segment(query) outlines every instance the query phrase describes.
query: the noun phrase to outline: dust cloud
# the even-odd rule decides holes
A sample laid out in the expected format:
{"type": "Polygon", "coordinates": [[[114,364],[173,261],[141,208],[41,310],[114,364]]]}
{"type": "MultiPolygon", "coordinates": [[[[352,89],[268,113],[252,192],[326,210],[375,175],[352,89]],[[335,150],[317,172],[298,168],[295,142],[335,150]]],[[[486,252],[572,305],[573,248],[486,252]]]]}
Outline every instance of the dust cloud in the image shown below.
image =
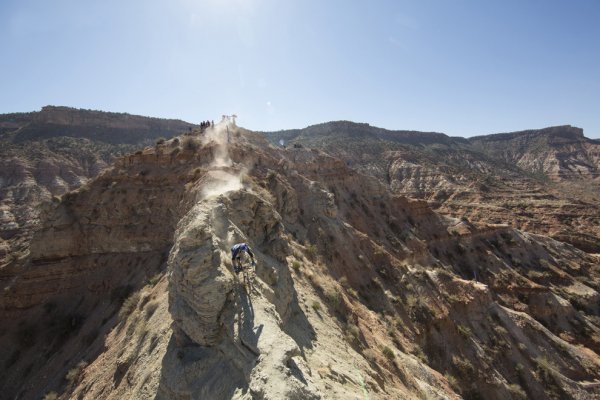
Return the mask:
{"type": "Polygon", "coordinates": [[[235,125],[228,120],[224,120],[213,127],[207,128],[202,137],[202,144],[207,145],[213,143],[215,144],[214,160],[209,167],[210,171],[207,174],[203,183],[202,195],[202,199],[215,197],[230,191],[240,190],[243,186],[242,179],[246,172],[246,169],[234,169],[232,160],[229,155],[229,144],[233,137],[235,125]]]}

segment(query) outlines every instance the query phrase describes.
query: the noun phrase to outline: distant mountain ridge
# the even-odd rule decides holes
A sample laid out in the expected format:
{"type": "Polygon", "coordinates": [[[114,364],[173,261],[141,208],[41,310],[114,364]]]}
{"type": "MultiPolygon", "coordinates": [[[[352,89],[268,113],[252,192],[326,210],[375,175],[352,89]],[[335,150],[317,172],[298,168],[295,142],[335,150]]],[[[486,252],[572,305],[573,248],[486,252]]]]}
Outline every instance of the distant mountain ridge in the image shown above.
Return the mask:
{"type": "Polygon", "coordinates": [[[78,137],[101,141],[112,144],[134,144],[149,138],[162,136],[168,139],[196,126],[190,123],[173,119],[163,119],[133,115],[124,113],[116,113],[56,106],[45,106],[38,112],[8,114],[0,115],[0,135],[12,134],[13,142],[21,142],[27,140],[37,140],[60,136],[78,137]]]}
{"type": "Polygon", "coordinates": [[[319,148],[346,161],[349,165],[386,183],[396,193],[427,200],[438,211],[457,217],[465,217],[487,222],[512,223],[517,227],[565,240],[587,251],[600,252],[600,141],[586,138],[582,129],[568,125],[541,129],[463,138],[433,132],[393,131],[347,121],[336,121],[294,130],[262,133],[274,144],[279,145],[281,139],[288,145],[299,145],[319,148]]]}

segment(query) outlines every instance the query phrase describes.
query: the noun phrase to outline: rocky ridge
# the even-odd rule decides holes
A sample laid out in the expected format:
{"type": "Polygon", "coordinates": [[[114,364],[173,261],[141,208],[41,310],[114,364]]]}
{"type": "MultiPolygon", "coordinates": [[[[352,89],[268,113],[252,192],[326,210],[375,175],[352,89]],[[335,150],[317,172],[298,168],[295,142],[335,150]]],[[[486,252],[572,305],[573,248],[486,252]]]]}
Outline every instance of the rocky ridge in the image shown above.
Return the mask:
{"type": "Polygon", "coordinates": [[[568,126],[476,137],[468,139],[451,137],[438,133],[427,133],[407,131],[392,131],[345,121],[341,121],[311,126],[306,129],[263,133],[276,145],[282,138],[288,146],[298,145],[319,148],[344,160],[353,168],[379,179],[396,193],[427,200],[434,209],[447,215],[488,223],[508,223],[520,229],[547,235],[572,244],[588,252],[600,252],[599,230],[600,200],[600,184],[598,180],[600,143],[584,137],[581,129],[568,126]]]}
{"type": "Polygon", "coordinates": [[[39,223],[38,214],[41,204],[77,188],[96,176],[113,162],[114,157],[135,151],[161,137],[168,138],[188,130],[195,126],[181,121],[142,117],[130,115],[60,107],[46,106],[39,112],[0,115],[0,267],[24,256],[28,250],[28,242],[39,223]]]}
{"type": "Polygon", "coordinates": [[[35,398],[56,390],[61,398],[364,398],[595,398],[600,395],[599,259],[570,245],[503,225],[477,224],[436,214],[426,202],[392,194],[386,186],[348,167],[346,162],[319,151],[304,148],[276,149],[254,132],[222,126],[202,139],[191,136],[177,138],[119,159],[114,166],[42,211],[43,228],[34,236],[29,257],[2,271],[2,346],[19,352],[0,356],[5,369],[0,388],[12,397],[35,398]],[[253,246],[259,262],[251,288],[242,287],[229,262],[229,246],[243,240],[253,246]],[[50,324],[57,319],[66,321],[59,328],[50,324]],[[56,333],[63,334],[63,343],[56,342],[56,333]]]}

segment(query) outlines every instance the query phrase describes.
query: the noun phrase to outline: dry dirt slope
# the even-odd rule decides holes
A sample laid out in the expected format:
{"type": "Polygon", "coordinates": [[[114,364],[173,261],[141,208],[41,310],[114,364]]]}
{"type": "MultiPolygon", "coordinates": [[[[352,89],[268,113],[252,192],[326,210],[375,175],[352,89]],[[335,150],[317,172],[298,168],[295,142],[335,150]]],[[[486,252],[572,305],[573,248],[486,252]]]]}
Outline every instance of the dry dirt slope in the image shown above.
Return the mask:
{"type": "Polygon", "coordinates": [[[0,277],[3,286],[1,343],[3,372],[0,388],[12,398],[37,398],[53,390],[63,398],[255,398],[259,399],[302,398],[462,398],[475,399],[563,398],[592,399],[600,396],[598,260],[574,247],[547,238],[500,226],[478,225],[437,215],[424,203],[391,194],[386,187],[348,168],[345,163],[315,150],[297,149],[279,150],[269,146],[257,135],[241,129],[234,132],[232,145],[224,148],[219,135],[201,145],[188,136],[125,158],[107,172],[44,211],[44,228],[34,237],[28,262],[0,277]],[[237,241],[248,241],[260,261],[250,294],[240,288],[228,262],[228,247],[237,241]],[[53,312],[71,317],[60,331],[51,325],[53,312]],[[165,266],[160,258],[168,256],[166,276],[151,278],[165,266]],[[49,331],[65,334],[59,346],[49,331]],[[116,314],[125,288],[130,294],[116,314]],[[28,334],[36,340],[22,341],[28,334]]]}

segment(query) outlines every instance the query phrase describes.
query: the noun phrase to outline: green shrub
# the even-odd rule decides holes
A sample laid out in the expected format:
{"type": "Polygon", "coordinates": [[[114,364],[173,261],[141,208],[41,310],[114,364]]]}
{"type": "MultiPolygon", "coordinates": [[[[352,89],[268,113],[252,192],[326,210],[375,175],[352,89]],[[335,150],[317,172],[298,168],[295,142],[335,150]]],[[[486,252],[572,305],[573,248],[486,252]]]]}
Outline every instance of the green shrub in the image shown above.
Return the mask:
{"type": "Polygon", "coordinates": [[[346,336],[348,340],[348,341],[352,342],[353,341],[358,341],[360,336],[360,331],[357,325],[356,325],[352,323],[348,323],[346,330],[346,336]]]}
{"type": "Polygon", "coordinates": [[[310,244],[306,246],[306,251],[310,259],[314,259],[315,255],[316,257],[317,250],[316,246],[312,244],[310,244]]]}
{"type": "Polygon", "coordinates": [[[321,309],[321,304],[319,302],[315,301],[312,303],[312,307],[314,311],[319,312],[321,309]]]}
{"type": "Polygon", "coordinates": [[[135,292],[125,300],[119,311],[118,315],[120,320],[124,320],[130,315],[137,305],[139,301],[140,297],[140,293],[139,292],[135,292]]]}
{"type": "Polygon", "coordinates": [[[65,378],[68,382],[72,384],[78,380],[81,374],[87,365],[86,361],[81,361],[73,368],[69,370],[65,378]]]}
{"type": "Polygon", "coordinates": [[[520,385],[516,384],[510,384],[508,387],[509,392],[510,392],[512,397],[516,399],[527,399],[527,395],[520,385]]]}
{"type": "Polygon", "coordinates": [[[148,285],[153,286],[154,286],[159,282],[162,277],[162,273],[159,273],[153,276],[148,279],[148,285]]]}
{"type": "Polygon", "coordinates": [[[392,349],[387,346],[384,346],[382,350],[383,353],[387,359],[391,361],[392,360],[395,358],[395,355],[392,349]]]}
{"type": "Polygon", "coordinates": [[[338,310],[342,302],[342,298],[340,294],[337,290],[333,289],[332,290],[328,290],[325,295],[327,300],[329,304],[332,308],[338,310]]]}
{"type": "Polygon", "coordinates": [[[452,356],[452,362],[462,378],[467,379],[475,379],[477,376],[477,372],[472,364],[469,360],[465,358],[461,358],[458,356],[452,356]]]}
{"type": "Polygon", "coordinates": [[[292,263],[292,267],[297,273],[300,270],[301,266],[300,262],[296,260],[295,259],[292,263]]]}
{"type": "Polygon", "coordinates": [[[460,324],[456,326],[460,335],[467,339],[471,337],[472,335],[470,328],[460,324]]]}

